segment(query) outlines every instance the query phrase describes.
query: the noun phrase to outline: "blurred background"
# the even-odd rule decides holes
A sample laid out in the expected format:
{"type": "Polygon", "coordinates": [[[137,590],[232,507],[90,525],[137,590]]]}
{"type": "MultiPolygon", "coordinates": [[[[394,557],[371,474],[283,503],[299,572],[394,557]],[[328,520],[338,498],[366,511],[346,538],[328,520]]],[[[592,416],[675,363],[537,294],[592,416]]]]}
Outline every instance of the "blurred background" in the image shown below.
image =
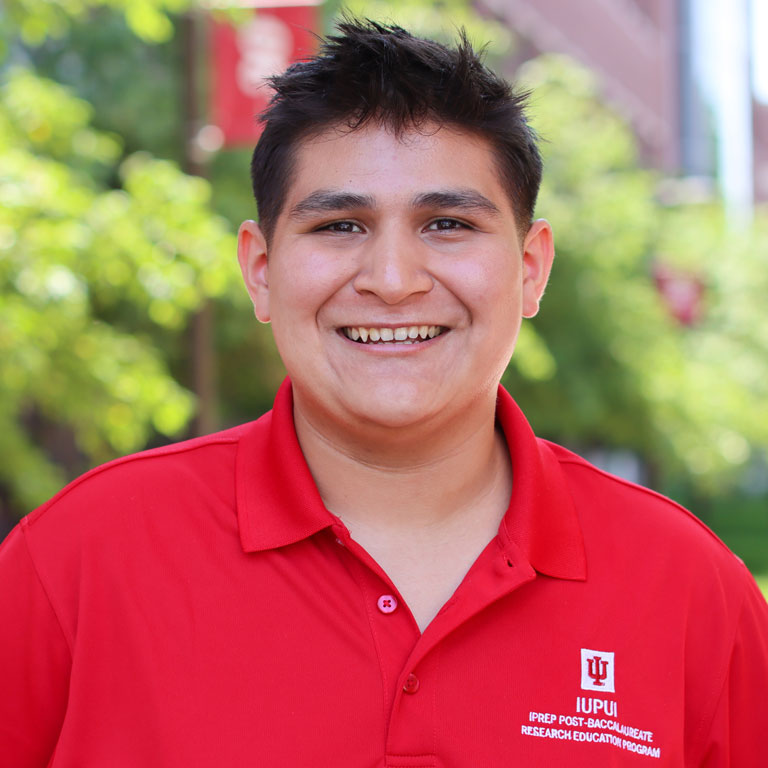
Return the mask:
{"type": "MultiPolygon", "coordinates": [[[[526,324],[504,380],[539,435],[562,443],[610,471],[659,490],[692,509],[744,559],[765,587],[768,579],[768,0],[349,0],[346,9],[446,41],[463,25],[494,68],[533,93],[530,118],[542,138],[546,173],[538,209],[555,227],[558,261],[540,313],[526,324]]],[[[342,11],[340,3],[155,0],[5,0],[0,11],[0,538],[24,514],[88,468],[122,454],[254,419],[267,410],[284,373],[267,328],[256,323],[236,267],[234,234],[241,219],[256,217],[247,167],[267,94],[263,78],[310,52],[342,11]]]]}

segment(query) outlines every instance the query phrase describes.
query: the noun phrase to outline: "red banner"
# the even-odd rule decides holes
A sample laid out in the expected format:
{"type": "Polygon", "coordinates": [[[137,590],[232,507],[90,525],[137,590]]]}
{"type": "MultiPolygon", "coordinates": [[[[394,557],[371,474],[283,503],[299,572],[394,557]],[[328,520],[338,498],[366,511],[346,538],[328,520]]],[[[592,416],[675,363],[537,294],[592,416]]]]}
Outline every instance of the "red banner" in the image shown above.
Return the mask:
{"type": "Polygon", "coordinates": [[[306,58],[315,52],[318,40],[312,35],[320,29],[318,5],[306,6],[255,8],[253,18],[238,27],[216,21],[211,22],[213,77],[211,92],[211,121],[222,130],[225,145],[254,145],[262,129],[256,116],[266,107],[272,92],[266,83],[268,77],[284,70],[293,62],[306,58]]]}

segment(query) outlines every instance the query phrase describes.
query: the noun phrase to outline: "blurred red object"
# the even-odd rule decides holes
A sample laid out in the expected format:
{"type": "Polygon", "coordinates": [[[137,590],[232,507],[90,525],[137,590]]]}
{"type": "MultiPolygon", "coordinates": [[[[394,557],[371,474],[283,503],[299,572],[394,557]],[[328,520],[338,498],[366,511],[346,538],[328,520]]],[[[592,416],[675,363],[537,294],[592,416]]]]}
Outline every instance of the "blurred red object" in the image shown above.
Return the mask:
{"type": "Polygon", "coordinates": [[[685,326],[693,326],[703,318],[705,286],[704,282],[698,274],[656,263],[653,268],[654,282],[670,313],[679,323],[685,326]]]}
{"type": "Polygon", "coordinates": [[[253,18],[238,27],[211,19],[211,41],[213,72],[211,91],[211,122],[220,129],[225,146],[254,145],[261,132],[258,115],[267,105],[271,96],[271,90],[266,82],[268,77],[284,70],[292,63],[312,55],[317,47],[317,39],[314,35],[320,28],[319,9],[317,5],[266,7],[254,8],[253,18]]]}

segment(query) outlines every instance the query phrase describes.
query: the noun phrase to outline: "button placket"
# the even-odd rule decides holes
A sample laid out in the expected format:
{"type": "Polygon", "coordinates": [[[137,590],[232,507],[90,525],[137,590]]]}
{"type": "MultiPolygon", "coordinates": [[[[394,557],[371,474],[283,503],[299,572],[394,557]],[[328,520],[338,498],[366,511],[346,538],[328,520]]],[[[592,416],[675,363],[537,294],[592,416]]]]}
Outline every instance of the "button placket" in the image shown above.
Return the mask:
{"type": "Polygon", "coordinates": [[[414,674],[408,674],[415,667],[408,661],[421,638],[417,623],[386,574],[363,548],[352,539],[344,542],[347,552],[354,557],[348,561],[360,585],[363,598],[366,602],[372,637],[381,667],[384,698],[384,711],[392,713],[387,734],[387,766],[390,759],[397,761],[391,764],[420,768],[433,765],[435,758],[433,753],[434,711],[433,695],[427,695],[429,686],[419,691],[422,681],[414,674]]]}
{"type": "Polygon", "coordinates": [[[387,756],[420,756],[421,759],[428,758],[427,763],[415,761],[406,765],[421,766],[431,765],[433,760],[437,766],[435,737],[436,709],[435,686],[431,684],[440,673],[439,651],[417,665],[408,660],[398,681],[398,686],[387,736],[387,756]]]}

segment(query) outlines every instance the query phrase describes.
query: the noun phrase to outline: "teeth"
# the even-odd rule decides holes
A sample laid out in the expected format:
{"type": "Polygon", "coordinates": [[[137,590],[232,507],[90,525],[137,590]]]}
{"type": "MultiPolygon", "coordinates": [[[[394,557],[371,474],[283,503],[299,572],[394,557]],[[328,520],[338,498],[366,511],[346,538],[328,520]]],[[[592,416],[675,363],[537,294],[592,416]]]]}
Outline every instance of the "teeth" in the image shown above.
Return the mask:
{"type": "Polygon", "coordinates": [[[443,327],[434,325],[423,325],[421,326],[405,326],[396,328],[386,327],[379,328],[373,327],[350,326],[342,329],[344,334],[353,341],[359,341],[363,343],[396,342],[403,344],[410,344],[417,343],[423,340],[435,338],[443,332],[443,327]]]}

